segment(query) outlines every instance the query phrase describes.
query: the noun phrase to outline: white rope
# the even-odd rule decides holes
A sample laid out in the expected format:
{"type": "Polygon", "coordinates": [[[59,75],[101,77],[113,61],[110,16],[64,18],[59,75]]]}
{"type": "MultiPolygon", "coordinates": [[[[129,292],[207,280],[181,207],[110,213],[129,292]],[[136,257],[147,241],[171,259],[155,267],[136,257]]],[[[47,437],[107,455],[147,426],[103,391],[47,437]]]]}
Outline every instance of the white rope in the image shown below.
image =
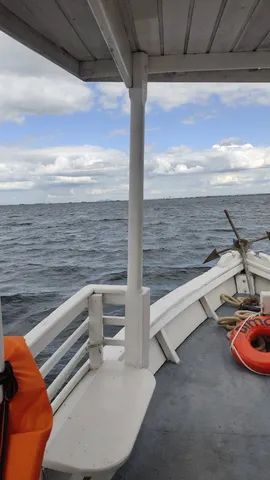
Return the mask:
{"type": "Polygon", "coordinates": [[[249,370],[254,373],[265,376],[270,376],[270,374],[264,373],[259,372],[253,369],[249,366],[248,366],[240,355],[234,344],[235,344],[236,339],[244,326],[247,322],[249,320],[252,318],[254,318],[260,314],[261,313],[254,313],[256,314],[252,314],[246,318],[241,326],[238,330],[236,334],[230,344],[230,347],[236,354],[241,363],[249,370]]]}

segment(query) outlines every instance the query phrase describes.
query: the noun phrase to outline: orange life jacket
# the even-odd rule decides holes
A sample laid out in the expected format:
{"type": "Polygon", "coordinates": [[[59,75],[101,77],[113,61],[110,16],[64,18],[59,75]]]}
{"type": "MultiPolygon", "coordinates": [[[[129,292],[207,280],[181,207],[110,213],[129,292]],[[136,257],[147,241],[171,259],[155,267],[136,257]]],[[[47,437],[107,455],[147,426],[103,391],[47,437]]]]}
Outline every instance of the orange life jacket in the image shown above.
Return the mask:
{"type": "Polygon", "coordinates": [[[10,362],[18,385],[18,390],[9,403],[8,435],[7,442],[7,453],[4,470],[4,480],[37,480],[39,479],[45,447],[52,427],[52,411],[48,398],[45,384],[43,379],[28,347],[27,346],[23,337],[4,337],[5,360],[10,362]]]}

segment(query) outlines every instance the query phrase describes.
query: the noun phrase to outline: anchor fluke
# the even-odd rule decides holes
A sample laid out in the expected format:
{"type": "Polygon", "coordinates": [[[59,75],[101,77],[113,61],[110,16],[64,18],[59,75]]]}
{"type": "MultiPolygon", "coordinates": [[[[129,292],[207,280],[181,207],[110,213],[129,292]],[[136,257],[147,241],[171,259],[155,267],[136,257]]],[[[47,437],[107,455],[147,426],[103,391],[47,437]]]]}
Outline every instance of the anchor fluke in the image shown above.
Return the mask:
{"type": "Polygon", "coordinates": [[[203,264],[207,263],[220,257],[219,253],[218,253],[217,249],[214,249],[204,261],[203,264]]]}
{"type": "Polygon", "coordinates": [[[207,263],[218,258],[220,258],[220,255],[228,251],[233,250],[235,249],[233,245],[232,247],[226,248],[220,251],[216,251],[218,250],[215,248],[204,261],[203,264],[207,263]]]}

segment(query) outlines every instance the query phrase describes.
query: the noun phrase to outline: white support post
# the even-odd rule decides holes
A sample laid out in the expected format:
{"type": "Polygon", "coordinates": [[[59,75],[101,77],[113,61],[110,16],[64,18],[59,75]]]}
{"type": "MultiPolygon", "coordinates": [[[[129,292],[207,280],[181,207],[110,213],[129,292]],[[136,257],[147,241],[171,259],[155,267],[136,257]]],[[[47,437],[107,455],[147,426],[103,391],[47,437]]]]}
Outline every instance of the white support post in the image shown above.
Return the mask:
{"type": "Polygon", "coordinates": [[[98,369],[103,362],[103,311],[102,294],[94,294],[89,297],[88,305],[89,323],[89,349],[90,369],[98,369]]]}
{"type": "MultiPolygon", "coordinates": [[[[1,300],[1,296],[0,298],[0,372],[3,372],[4,368],[4,350],[3,333],[3,326],[2,313],[1,300]]],[[[0,387],[0,403],[1,403],[3,398],[3,394],[2,387],[0,387]]]]}
{"type": "Polygon", "coordinates": [[[149,292],[146,288],[143,295],[142,282],[143,252],[143,201],[144,179],[144,142],[145,120],[145,106],[147,91],[147,78],[148,58],[146,54],[141,52],[133,54],[133,84],[129,91],[131,109],[130,118],[130,153],[129,176],[129,211],[128,234],[128,276],[126,302],[125,359],[127,364],[140,368],[148,366],[149,336],[146,340],[147,329],[149,333],[150,312],[149,303],[149,292]]]}

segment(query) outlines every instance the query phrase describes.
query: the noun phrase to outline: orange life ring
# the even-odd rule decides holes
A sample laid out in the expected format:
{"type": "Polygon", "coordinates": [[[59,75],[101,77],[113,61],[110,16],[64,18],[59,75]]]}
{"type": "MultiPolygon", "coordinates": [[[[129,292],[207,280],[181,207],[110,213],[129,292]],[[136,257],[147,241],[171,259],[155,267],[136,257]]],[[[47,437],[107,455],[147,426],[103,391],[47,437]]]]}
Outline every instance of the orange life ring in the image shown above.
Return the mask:
{"type": "Polygon", "coordinates": [[[270,336],[270,316],[262,315],[257,316],[251,316],[239,325],[230,333],[231,351],[234,358],[240,363],[255,373],[266,375],[270,375],[270,352],[263,352],[256,349],[252,346],[252,342],[256,337],[263,336],[270,336]]]}

